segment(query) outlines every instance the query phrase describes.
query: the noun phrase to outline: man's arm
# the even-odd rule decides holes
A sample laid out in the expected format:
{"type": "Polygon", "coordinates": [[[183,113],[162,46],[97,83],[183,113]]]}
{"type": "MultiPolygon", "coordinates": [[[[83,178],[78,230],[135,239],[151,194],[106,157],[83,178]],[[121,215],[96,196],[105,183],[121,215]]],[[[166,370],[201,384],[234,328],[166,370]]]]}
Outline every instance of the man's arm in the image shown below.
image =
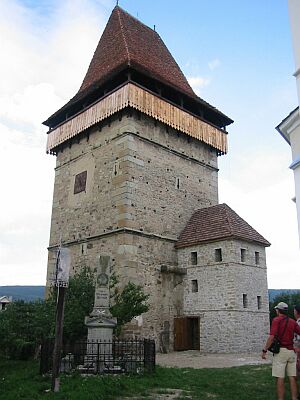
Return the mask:
{"type": "Polygon", "coordinates": [[[296,332],[299,336],[300,334],[300,327],[296,321],[295,322],[295,334],[296,332]]]}
{"type": "Polygon", "coordinates": [[[266,354],[268,349],[271,345],[273,341],[274,337],[275,336],[270,334],[262,351],[261,356],[262,359],[266,359],[266,354]]]}

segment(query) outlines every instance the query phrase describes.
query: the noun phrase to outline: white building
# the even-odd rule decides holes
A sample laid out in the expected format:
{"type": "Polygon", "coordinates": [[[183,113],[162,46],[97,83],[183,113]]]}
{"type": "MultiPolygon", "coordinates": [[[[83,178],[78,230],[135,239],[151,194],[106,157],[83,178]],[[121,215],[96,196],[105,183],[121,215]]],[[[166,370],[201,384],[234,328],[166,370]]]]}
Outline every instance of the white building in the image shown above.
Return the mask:
{"type": "Polygon", "coordinates": [[[0,312],[6,309],[8,304],[9,305],[12,301],[12,297],[11,296],[7,297],[9,296],[0,296],[0,312]]]}
{"type": "MultiPolygon", "coordinates": [[[[289,144],[290,144],[292,153],[292,161],[290,168],[294,171],[295,189],[295,200],[297,207],[299,239],[300,237],[300,120],[299,105],[279,124],[276,128],[289,144]]],[[[296,79],[298,98],[298,103],[300,104],[300,0],[288,0],[291,29],[295,63],[296,70],[294,74],[296,79]]]]}

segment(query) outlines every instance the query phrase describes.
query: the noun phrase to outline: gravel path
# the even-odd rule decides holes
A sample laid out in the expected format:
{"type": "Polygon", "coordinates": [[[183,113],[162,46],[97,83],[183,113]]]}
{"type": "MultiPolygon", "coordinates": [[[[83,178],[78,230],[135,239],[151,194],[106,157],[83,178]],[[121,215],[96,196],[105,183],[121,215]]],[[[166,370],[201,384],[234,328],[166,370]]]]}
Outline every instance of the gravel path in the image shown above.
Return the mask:
{"type": "Polygon", "coordinates": [[[222,368],[246,365],[253,365],[270,364],[273,358],[269,355],[267,360],[265,361],[260,358],[260,354],[202,354],[195,350],[188,350],[190,351],[174,352],[166,354],[157,353],[156,358],[156,363],[161,366],[170,367],[189,368],[222,368]]]}

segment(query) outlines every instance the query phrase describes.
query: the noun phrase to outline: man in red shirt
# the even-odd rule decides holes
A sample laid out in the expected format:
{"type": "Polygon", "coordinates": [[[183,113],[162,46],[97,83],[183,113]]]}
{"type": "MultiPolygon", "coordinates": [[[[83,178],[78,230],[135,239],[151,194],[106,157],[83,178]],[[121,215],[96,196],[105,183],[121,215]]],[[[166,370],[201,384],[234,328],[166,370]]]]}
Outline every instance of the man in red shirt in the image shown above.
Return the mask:
{"type": "MultiPolygon", "coordinates": [[[[296,365],[297,369],[297,375],[299,379],[300,377],[300,336],[298,335],[296,335],[294,339],[294,349],[297,355],[297,361],[296,365]]],[[[300,306],[299,304],[294,306],[294,316],[296,320],[298,325],[300,326],[300,306]]],[[[299,395],[298,398],[299,400],[299,395]]]]}
{"type": "Polygon", "coordinates": [[[284,382],[285,374],[289,377],[290,388],[291,392],[292,400],[297,400],[298,390],[297,392],[296,374],[296,358],[293,346],[294,337],[295,333],[300,335],[300,327],[296,322],[296,321],[288,317],[288,304],[281,302],[275,307],[277,315],[272,321],[270,334],[262,351],[261,357],[266,360],[266,354],[268,349],[272,343],[274,336],[278,337],[280,341],[280,349],[279,353],[273,355],[272,376],[277,377],[277,392],[278,400],[284,400],[285,390],[284,382]]]}

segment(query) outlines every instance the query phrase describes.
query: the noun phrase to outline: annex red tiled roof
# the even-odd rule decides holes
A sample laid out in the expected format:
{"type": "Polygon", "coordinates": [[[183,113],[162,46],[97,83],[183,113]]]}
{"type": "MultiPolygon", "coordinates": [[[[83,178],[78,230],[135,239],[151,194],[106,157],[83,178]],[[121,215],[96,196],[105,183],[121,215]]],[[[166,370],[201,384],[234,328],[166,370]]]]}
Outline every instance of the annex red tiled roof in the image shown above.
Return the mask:
{"type": "Polygon", "coordinates": [[[253,228],[234,211],[226,204],[220,204],[218,205],[200,209],[195,212],[180,235],[176,247],[178,248],[190,246],[199,244],[203,242],[208,242],[230,238],[241,239],[252,242],[258,243],[264,246],[270,246],[270,243],[253,228]]]}

